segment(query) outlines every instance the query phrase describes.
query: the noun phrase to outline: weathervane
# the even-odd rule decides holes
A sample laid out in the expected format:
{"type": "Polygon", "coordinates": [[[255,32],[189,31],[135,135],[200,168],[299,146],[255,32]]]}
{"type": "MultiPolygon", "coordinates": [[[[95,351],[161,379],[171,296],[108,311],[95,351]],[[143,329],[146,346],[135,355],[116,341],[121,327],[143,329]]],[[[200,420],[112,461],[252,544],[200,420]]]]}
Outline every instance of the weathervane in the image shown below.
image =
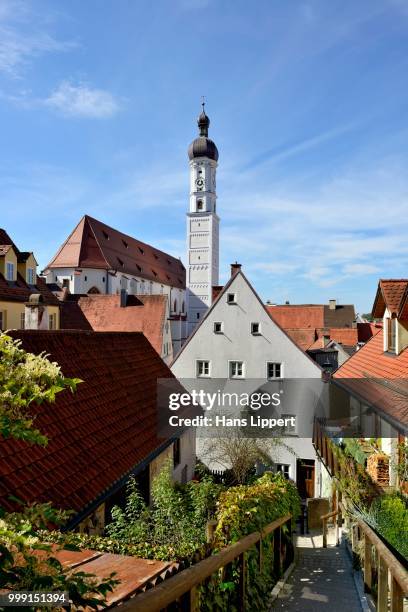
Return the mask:
{"type": "Polygon", "coordinates": [[[201,101],[202,99],[201,103],[203,110],[204,114],[205,112],[205,96],[201,96],[201,101]]]}

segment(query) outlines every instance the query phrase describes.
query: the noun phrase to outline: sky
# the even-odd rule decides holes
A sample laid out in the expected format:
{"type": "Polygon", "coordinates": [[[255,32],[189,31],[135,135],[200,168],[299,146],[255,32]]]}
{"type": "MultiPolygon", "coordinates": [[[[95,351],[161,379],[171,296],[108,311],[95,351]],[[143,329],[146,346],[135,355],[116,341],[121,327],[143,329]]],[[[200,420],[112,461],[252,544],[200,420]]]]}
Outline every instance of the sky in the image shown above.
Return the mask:
{"type": "Polygon", "coordinates": [[[278,303],[325,303],[332,297],[343,303],[354,303],[358,312],[370,312],[379,278],[408,277],[408,0],[255,0],[103,0],[32,0],[0,0],[0,225],[7,230],[21,250],[33,250],[42,269],[84,213],[185,260],[186,220],[189,198],[188,145],[197,134],[196,120],[203,94],[211,122],[209,134],[219,149],[217,180],[217,210],[220,217],[221,283],[228,279],[230,262],[238,262],[263,299],[278,303]]]}

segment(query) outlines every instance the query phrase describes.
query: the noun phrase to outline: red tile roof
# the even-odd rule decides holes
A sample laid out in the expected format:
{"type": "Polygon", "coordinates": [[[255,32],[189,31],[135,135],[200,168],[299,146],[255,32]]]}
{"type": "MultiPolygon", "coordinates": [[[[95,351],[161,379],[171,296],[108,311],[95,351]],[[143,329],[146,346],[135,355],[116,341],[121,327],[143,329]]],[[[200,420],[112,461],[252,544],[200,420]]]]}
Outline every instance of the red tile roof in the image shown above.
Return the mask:
{"type": "MultiPolygon", "coordinates": [[[[300,348],[305,351],[309,349],[314,343],[316,338],[316,331],[314,328],[306,329],[290,329],[285,329],[285,331],[300,348]]],[[[277,323],[277,322],[272,315],[272,319],[277,323]]]]}
{"type": "Polygon", "coordinates": [[[311,328],[315,329],[324,327],[324,305],[282,305],[272,306],[266,305],[267,310],[275,321],[282,327],[287,330],[292,329],[306,329],[311,328]]]}
{"type": "Polygon", "coordinates": [[[374,337],[351,357],[334,373],[334,377],[352,392],[354,392],[368,403],[381,410],[406,427],[408,422],[408,349],[404,350],[400,355],[391,355],[383,351],[383,330],[381,329],[374,337]]]}
{"type": "Polygon", "coordinates": [[[358,339],[359,342],[367,342],[370,338],[378,333],[382,327],[382,323],[357,323],[358,339]]]}
{"type": "Polygon", "coordinates": [[[157,438],[157,378],[175,378],[142,333],[101,333],[85,331],[15,331],[10,334],[15,338],[21,338],[23,349],[36,354],[45,351],[53,361],[58,361],[65,376],[82,378],[82,382],[74,395],[68,390],[59,393],[55,404],[32,407],[35,418],[35,425],[49,437],[49,444],[44,448],[13,440],[0,440],[0,505],[8,510],[15,510],[15,504],[8,497],[13,494],[25,502],[40,501],[51,501],[55,507],[71,508],[78,512],[94,508],[111,487],[143,461],[155,455],[168,441],[157,438]]]}
{"type": "Polygon", "coordinates": [[[393,314],[398,315],[399,313],[408,289],[408,279],[380,279],[372,313],[374,318],[382,318],[386,308],[393,314]]]}
{"type": "Polygon", "coordinates": [[[180,288],[185,288],[185,268],[180,260],[151,246],[118,231],[89,216],[85,215],[58,251],[46,268],[89,268],[112,269],[128,274],[180,288]]]}
{"type": "Polygon", "coordinates": [[[62,328],[86,329],[90,328],[96,331],[135,331],[142,332],[160,355],[162,354],[164,325],[167,317],[167,296],[161,295],[128,296],[126,307],[120,307],[120,296],[114,295],[90,295],[86,297],[80,297],[77,304],[69,301],[62,303],[62,328]],[[75,307],[76,311],[74,316],[75,307]]]}
{"type": "Polygon", "coordinates": [[[357,345],[358,341],[358,328],[330,328],[329,331],[330,340],[333,340],[338,343],[342,344],[346,346],[353,346],[357,345]]]}

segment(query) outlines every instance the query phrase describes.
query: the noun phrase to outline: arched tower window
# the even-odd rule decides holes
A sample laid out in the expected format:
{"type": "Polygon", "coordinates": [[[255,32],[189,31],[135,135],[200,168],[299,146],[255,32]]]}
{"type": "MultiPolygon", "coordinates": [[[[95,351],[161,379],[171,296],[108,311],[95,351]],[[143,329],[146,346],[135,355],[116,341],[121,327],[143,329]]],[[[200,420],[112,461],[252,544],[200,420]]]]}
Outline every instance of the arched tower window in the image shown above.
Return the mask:
{"type": "Polygon", "coordinates": [[[202,211],[204,208],[203,200],[197,200],[197,211],[202,211]]]}

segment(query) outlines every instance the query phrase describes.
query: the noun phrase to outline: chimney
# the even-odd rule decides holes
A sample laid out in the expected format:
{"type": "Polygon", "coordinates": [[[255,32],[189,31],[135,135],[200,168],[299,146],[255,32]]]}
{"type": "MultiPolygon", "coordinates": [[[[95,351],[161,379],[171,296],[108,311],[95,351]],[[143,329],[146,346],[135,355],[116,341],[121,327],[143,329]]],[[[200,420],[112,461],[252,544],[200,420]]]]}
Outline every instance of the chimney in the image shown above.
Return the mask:
{"type": "Polygon", "coordinates": [[[332,310],[336,310],[336,299],[330,299],[329,302],[329,309],[332,310]]]}
{"type": "Polygon", "coordinates": [[[125,308],[127,305],[127,292],[125,289],[121,289],[120,294],[120,307],[125,308]]]}
{"type": "Polygon", "coordinates": [[[238,262],[234,262],[236,263],[231,264],[231,278],[235,276],[241,269],[241,264],[238,263],[238,262]]]}
{"type": "Polygon", "coordinates": [[[290,305],[290,301],[288,300],[286,300],[285,303],[285,305],[290,305]]]}
{"type": "Polygon", "coordinates": [[[44,297],[40,294],[31,294],[28,301],[25,305],[24,327],[31,330],[48,329],[49,325],[48,307],[44,303],[44,297]]]}

